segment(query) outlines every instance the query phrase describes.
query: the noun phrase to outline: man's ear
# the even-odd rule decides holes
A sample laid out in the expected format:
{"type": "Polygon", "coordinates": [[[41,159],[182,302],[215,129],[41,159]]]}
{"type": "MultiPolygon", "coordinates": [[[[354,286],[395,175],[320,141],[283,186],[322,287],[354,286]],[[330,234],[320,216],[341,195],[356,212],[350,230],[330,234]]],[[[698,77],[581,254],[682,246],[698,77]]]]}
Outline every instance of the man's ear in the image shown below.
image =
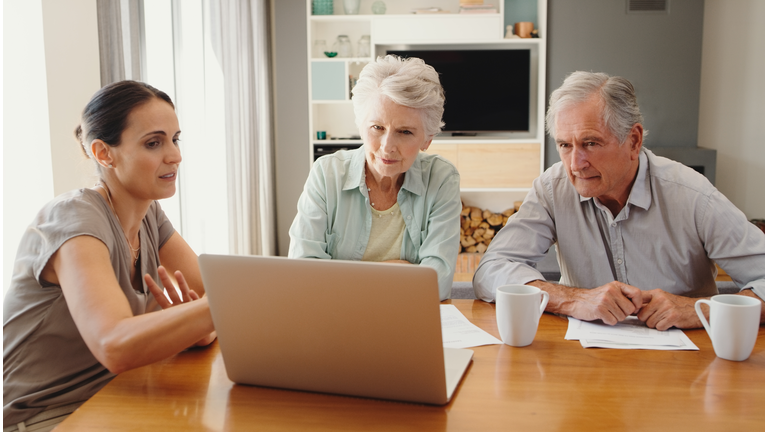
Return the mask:
{"type": "Polygon", "coordinates": [[[633,159],[636,159],[639,155],[640,149],[642,148],[643,138],[643,134],[644,130],[642,124],[636,123],[632,128],[629,133],[627,137],[628,144],[629,144],[633,159]]]}
{"type": "Polygon", "coordinates": [[[113,160],[110,151],[110,146],[103,141],[99,139],[94,139],[91,143],[91,153],[96,162],[104,168],[113,167],[113,160]]]}

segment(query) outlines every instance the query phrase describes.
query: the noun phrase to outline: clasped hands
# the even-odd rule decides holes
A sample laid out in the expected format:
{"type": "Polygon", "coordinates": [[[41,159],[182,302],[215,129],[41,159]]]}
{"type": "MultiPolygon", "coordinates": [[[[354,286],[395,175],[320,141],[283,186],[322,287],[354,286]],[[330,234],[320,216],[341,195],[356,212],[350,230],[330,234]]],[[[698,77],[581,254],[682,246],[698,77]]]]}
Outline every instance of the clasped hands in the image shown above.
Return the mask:
{"type": "Polygon", "coordinates": [[[571,315],[578,319],[591,320],[600,319],[607,324],[613,325],[624,320],[627,316],[635,315],[650,328],[654,328],[662,331],[674,327],[683,329],[692,328],[700,328],[702,325],[694,309],[694,305],[697,299],[674,295],[659,289],[645,291],[633,286],[616,281],[593,289],[578,289],[574,291],[575,301],[571,315]]]}
{"type": "MultiPolygon", "coordinates": [[[[144,274],[144,280],[148,288],[158,303],[163,310],[185,303],[192,302],[201,298],[194,290],[190,289],[183,275],[180,271],[176,271],[174,274],[181,295],[173,288],[174,284],[167,271],[163,266],[158,266],[158,274],[163,285],[170,288],[166,290],[168,294],[167,298],[162,288],[158,286],[149,274],[144,274]]],[[[195,346],[207,346],[215,340],[216,336],[215,330],[207,336],[196,343],[195,346]]]]}

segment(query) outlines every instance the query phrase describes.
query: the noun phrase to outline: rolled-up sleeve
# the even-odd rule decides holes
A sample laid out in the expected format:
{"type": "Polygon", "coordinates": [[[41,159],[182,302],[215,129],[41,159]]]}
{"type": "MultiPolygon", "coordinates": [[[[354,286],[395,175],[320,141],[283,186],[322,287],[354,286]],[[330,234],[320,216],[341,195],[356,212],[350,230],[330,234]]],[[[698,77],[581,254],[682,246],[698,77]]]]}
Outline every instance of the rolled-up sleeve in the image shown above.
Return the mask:
{"type": "Polygon", "coordinates": [[[495,301],[496,288],[506,284],[523,284],[536,280],[544,280],[543,276],[536,268],[536,263],[543,258],[556,239],[554,222],[546,196],[552,194],[551,187],[539,178],[534,183],[517,213],[510,217],[506,225],[497,233],[483,257],[473,278],[473,285],[476,297],[489,302],[495,301]]]}

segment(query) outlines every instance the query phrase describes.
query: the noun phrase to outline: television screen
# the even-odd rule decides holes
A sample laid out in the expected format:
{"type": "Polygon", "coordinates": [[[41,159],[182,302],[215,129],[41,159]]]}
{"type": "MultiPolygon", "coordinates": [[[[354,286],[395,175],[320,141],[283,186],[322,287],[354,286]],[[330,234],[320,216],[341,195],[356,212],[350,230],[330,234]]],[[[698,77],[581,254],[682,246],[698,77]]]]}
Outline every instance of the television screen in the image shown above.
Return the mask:
{"type": "Polygon", "coordinates": [[[418,57],[436,69],[445,92],[446,99],[444,116],[445,132],[470,134],[484,132],[529,132],[530,82],[530,49],[499,49],[497,50],[391,50],[386,52],[404,57],[418,57]]]}

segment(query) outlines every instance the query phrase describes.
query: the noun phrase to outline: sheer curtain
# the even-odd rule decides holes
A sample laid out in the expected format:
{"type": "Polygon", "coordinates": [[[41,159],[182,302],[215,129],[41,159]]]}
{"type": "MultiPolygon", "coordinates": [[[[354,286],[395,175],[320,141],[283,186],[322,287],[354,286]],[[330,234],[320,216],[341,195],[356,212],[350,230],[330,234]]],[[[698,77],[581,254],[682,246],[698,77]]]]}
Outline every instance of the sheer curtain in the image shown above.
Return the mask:
{"type": "Polygon", "coordinates": [[[161,203],[172,222],[197,253],[221,253],[274,255],[276,246],[271,102],[269,0],[150,0],[97,0],[101,59],[102,85],[123,79],[142,80],[167,92],[175,101],[182,131],[182,166],[176,197],[161,203]]]}
{"type": "Polygon", "coordinates": [[[125,79],[141,80],[145,77],[144,62],[143,0],[97,0],[98,27],[99,37],[99,50],[101,61],[101,82],[102,86],[125,79]]]}
{"type": "Polygon", "coordinates": [[[225,117],[226,121],[228,194],[230,203],[230,247],[234,253],[274,255],[276,250],[273,147],[270,48],[270,13],[268,0],[211,0],[211,12],[212,42],[224,74],[225,117]]]}

